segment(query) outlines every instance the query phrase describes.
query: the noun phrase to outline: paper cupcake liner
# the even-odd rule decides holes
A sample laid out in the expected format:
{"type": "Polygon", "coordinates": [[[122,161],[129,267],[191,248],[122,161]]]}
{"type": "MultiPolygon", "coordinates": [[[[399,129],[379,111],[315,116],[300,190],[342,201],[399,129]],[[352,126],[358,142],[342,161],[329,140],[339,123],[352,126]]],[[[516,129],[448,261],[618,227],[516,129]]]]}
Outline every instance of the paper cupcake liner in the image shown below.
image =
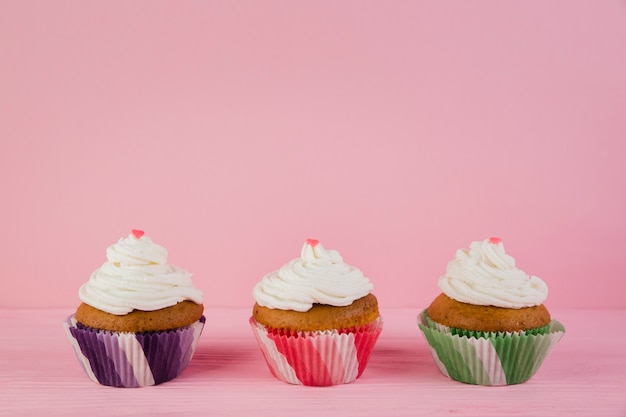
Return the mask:
{"type": "Polygon", "coordinates": [[[434,361],[441,372],[452,379],[469,384],[493,386],[518,384],[526,381],[534,375],[550,352],[554,348],[565,332],[563,325],[554,319],[546,329],[525,332],[503,333],[481,333],[471,336],[432,321],[425,310],[418,316],[418,323],[429,345],[434,361]]]}
{"type": "Polygon", "coordinates": [[[118,387],[139,387],[155,385],[168,381],[176,377],[185,369],[192,357],[205,322],[205,317],[186,327],[167,331],[135,333],[125,332],[114,332],[94,329],[80,324],[72,314],[64,321],[63,325],[80,363],[90,379],[103,385],[118,387]]]}
{"type": "Polygon", "coordinates": [[[382,317],[371,323],[362,327],[347,329],[310,332],[287,332],[269,328],[257,323],[252,316],[249,322],[267,364],[272,374],[278,379],[287,383],[311,386],[328,386],[349,383],[354,381],[361,376],[369,360],[370,355],[382,330],[383,322],[382,317]]]}

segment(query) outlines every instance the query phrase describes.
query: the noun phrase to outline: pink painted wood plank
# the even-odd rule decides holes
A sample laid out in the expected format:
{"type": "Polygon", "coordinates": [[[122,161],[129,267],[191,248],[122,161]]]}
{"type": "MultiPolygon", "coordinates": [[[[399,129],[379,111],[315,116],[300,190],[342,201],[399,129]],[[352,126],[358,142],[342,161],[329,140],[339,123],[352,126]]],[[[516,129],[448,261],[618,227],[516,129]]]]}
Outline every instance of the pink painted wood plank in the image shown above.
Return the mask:
{"type": "Polygon", "coordinates": [[[322,388],[292,386],[274,379],[268,372],[247,322],[250,309],[208,309],[206,326],[191,364],[177,379],[155,387],[132,389],[120,389],[101,386],[88,379],[80,367],[60,324],[72,310],[0,310],[0,415],[15,416],[55,415],[74,416],[201,415],[238,416],[310,416],[331,415],[354,416],[559,416],[626,416],[626,334],[619,329],[626,320],[626,310],[566,310],[552,313],[567,329],[565,336],[535,376],[524,384],[505,387],[484,387],[461,384],[443,377],[434,365],[427,346],[416,325],[417,309],[384,309],[385,327],[367,369],[361,378],[352,384],[322,388]]]}

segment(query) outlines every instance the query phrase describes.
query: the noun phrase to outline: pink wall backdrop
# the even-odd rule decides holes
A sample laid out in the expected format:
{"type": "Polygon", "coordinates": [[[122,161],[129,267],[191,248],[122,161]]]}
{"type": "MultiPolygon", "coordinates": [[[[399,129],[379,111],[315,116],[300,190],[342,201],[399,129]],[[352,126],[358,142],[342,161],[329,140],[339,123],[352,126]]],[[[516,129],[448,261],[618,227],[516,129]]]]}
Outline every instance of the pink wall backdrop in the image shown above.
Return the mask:
{"type": "Polygon", "coordinates": [[[105,248],[138,227],[169,250],[169,261],[193,272],[195,284],[206,293],[205,306],[252,306],[251,287],[266,273],[297,257],[304,239],[315,236],[371,278],[382,307],[424,307],[439,291],[435,283],[458,248],[493,235],[501,237],[521,268],[544,279],[551,287],[547,305],[553,308],[624,307],[626,256],[626,9],[625,1],[457,2],[394,1],[132,2],[0,1],[0,307],[74,307],[78,302],[77,289],[105,259],[105,248]]]}

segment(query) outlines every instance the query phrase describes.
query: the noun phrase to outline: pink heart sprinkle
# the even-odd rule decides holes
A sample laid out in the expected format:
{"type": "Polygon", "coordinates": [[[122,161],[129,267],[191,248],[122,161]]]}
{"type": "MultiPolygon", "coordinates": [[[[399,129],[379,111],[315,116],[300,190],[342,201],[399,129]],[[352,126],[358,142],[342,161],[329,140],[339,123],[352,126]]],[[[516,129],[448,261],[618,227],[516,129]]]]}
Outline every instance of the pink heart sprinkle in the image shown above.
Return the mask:
{"type": "Polygon", "coordinates": [[[306,243],[314,247],[318,244],[319,244],[319,241],[316,239],[308,239],[307,238],[306,243]]]}
{"type": "Polygon", "coordinates": [[[493,244],[497,244],[502,242],[502,239],[498,237],[490,237],[489,239],[489,243],[493,244]]]}
{"type": "Polygon", "coordinates": [[[136,229],[134,229],[131,231],[134,237],[138,239],[142,237],[144,235],[144,231],[136,229]]]}

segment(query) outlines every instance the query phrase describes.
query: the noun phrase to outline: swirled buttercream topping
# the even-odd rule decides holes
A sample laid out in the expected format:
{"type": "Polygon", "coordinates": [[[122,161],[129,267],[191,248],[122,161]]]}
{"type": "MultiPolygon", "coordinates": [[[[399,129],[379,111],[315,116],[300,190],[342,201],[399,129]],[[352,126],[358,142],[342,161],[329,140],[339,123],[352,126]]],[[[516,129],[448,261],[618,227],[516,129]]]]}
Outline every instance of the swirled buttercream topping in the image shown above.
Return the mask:
{"type": "Polygon", "coordinates": [[[135,229],[129,236],[121,239],[106,250],[107,262],[91,274],[90,280],[80,287],[79,294],[81,301],[95,308],[117,315],[123,315],[135,310],[152,311],[168,307],[185,300],[189,300],[198,304],[202,303],[203,294],[191,282],[191,273],[177,266],[167,263],[167,250],[154,242],[141,231],[135,229]]]}
{"type": "Polygon", "coordinates": [[[505,253],[504,245],[499,238],[491,238],[480,242],[476,241],[471,243],[469,249],[458,249],[455,258],[448,263],[446,273],[439,278],[439,287],[447,296],[461,302],[477,305],[488,305],[506,308],[520,308],[536,306],[542,304],[547,297],[548,291],[547,285],[539,278],[535,276],[530,276],[515,266],[515,259],[505,253]]]}
{"type": "Polygon", "coordinates": [[[316,239],[308,239],[302,248],[301,257],[290,261],[279,269],[266,275],[253,289],[253,296],[258,304],[269,308],[305,312],[312,308],[313,304],[323,304],[335,306],[349,306],[353,301],[368,295],[374,286],[363,274],[359,269],[345,263],[339,253],[335,250],[326,250],[316,239]]]}

